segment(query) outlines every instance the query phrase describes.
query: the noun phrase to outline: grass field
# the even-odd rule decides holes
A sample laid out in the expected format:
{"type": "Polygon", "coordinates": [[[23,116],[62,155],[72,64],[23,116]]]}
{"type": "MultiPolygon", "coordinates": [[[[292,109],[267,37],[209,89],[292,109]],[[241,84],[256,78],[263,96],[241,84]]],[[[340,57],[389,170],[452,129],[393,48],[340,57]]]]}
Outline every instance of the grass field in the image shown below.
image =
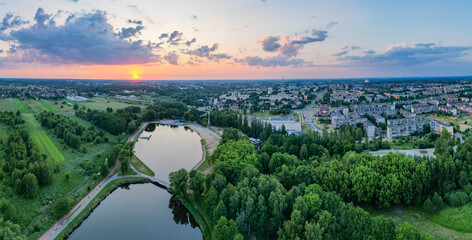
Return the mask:
{"type": "Polygon", "coordinates": [[[447,208],[438,213],[431,216],[430,219],[434,222],[443,226],[462,232],[472,233],[472,203],[461,207],[455,208],[447,208]]]}
{"type": "MultiPolygon", "coordinates": [[[[430,218],[421,208],[409,207],[392,207],[388,209],[380,209],[369,207],[363,208],[368,211],[373,216],[378,216],[380,215],[390,217],[394,220],[397,225],[401,222],[408,222],[412,225],[419,229],[419,231],[428,233],[433,239],[445,240],[454,239],[472,239],[472,233],[463,232],[457,231],[442,224],[439,224],[432,220],[430,218]]],[[[448,216],[446,215],[450,213],[442,213],[441,211],[440,215],[448,216]]],[[[470,221],[470,218],[463,218],[463,220],[467,220],[470,221]]]]}
{"type": "Polygon", "coordinates": [[[452,123],[451,122],[455,125],[463,124],[472,125],[472,116],[468,116],[464,118],[459,117],[445,116],[439,116],[434,114],[429,116],[434,119],[442,122],[448,124],[452,123]],[[466,122],[468,123],[465,123],[466,122]]]}
{"type": "Polygon", "coordinates": [[[313,132],[306,123],[301,123],[302,132],[307,133],[311,133],[313,132]]]}
{"type": "MultiPolygon", "coordinates": [[[[35,101],[37,100],[0,99],[0,110],[9,110],[15,112],[20,109],[33,142],[37,145],[41,152],[47,155],[49,161],[54,162],[53,166],[59,166],[59,172],[53,174],[53,183],[40,188],[37,199],[27,199],[23,197],[12,194],[10,190],[0,191],[0,198],[5,198],[14,204],[17,211],[17,223],[21,225],[21,230],[25,233],[28,239],[36,239],[57,220],[50,217],[52,204],[53,205],[56,198],[65,196],[73,199],[77,201],[87,194],[90,188],[96,185],[101,179],[97,174],[99,166],[104,160],[104,156],[110,152],[117,143],[121,140],[120,137],[105,133],[109,138],[109,143],[93,144],[84,144],[88,153],[83,153],[68,147],[64,147],[63,140],[58,138],[54,135],[47,132],[33,116],[45,110],[51,111],[52,109],[76,120],[81,124],[87,127],[93,125],[85,120],[75,118],[72,107],[67,107],[68,111],[57,111],[57,109],[66,110],[66,107],[61,108],[62,103],[55,104],[51,101],[47,100],[35,101]],[[89,161],[94,164],[94,168],[88,172],[83,169],[80,165],[85,161],[89,161]],[[33,232],[33,226],[36,222],[40,222],[42,227],[38,232],[33,232]],[[71,171],[71,177],[67,182],[64,176],[65,171],[71,171]]],[[[0,139],[6,139],[10,130],[7,126],[0,124],[0,139]]]]}
{"type": "Polygon", "coordinates": [[[146,165],[137,157],[134,155],[133,154],[130,161],[134,168],[140,172],[149,176],[155,176],[155,173],[146,165]]]}
{"type": "Polygon", "coordinates": [[[51,158],[56,161],[63,161],[64,157],[54,144],[46,133],[43,127],[37,121],[32,114],[28,113],[24,113],[23,115],[27,124],[29,131],[30,129],[30,134],[37,145],[41,144],[51,158]]]}
{"type": "Polygon", "coordinates": [[[85,102],[76,102],[65,99],[64,101],[74,104],[77,103],[81,109],[82,108],[85,107],[93,110],[97,110],[106,111],[107,108],[110,107],[114,110],[121,109],[130,106],[139,106],[143,108],[146,107],[142,103],[135,101],[128,100],[124,100],[113,98],[105,98],[99,97],[97,98],[93,98],[89,101],[85,102]]]}
{"type": "Polygon", "coordinates": [[[0,99],[0,110],[3,111],[9,111],[16,112],[18,109],[16,104],[16,100],[12,98],[8,98],[4,99],[0,99]]]}
{"type": "Polygon", "coordinates": [[[53,111],[53,112],[56,110],[52,108],[52,107],[45,103],[41,100],[36,100],[36,102],[40,104],[44,109],[48,111],[53,111]]]}

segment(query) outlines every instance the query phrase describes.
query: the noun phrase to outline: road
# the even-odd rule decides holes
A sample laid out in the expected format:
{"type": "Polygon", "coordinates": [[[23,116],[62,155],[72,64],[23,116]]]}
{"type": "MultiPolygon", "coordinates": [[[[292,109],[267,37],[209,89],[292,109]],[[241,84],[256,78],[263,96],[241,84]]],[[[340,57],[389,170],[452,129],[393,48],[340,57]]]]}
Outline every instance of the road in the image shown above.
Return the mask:
{"type": "Polygon", "coordinates": [[[300,110],[295,111],[300,117],[300,122],[306,123],[308,127],[312,130],[318,132],[321,136],[323,135],[323,131],[316,126],[313,122],[312,116],[316,113],[315,112],[313,109],[314,102],[320,99],[324,94],[324,92],[323,92],[319,94],[318,93],[317,97],[311,104],[300,110]]]}

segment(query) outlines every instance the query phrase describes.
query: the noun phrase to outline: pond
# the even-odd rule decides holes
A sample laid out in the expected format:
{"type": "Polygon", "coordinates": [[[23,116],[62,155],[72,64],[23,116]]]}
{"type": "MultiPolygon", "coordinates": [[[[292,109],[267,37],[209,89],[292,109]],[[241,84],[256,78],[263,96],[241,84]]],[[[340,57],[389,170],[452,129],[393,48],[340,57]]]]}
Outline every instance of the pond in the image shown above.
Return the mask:
{"type": "MultiPolygon", "coordinates": [[[[69,239],[178,239],[203,239],[202,234],[194,218],[182,204],[166,190],[151,183],[139,184],[125,185],[115,190],[100,203],[82,223],[79,227],[72,232],[69,239]]],[[[183,168],[190,169],[202,159],[202,149],[199,135],[187,127],[150,124],[141,135],[134,149],[136,156],[155,172],[155,177],[168,182],[169,173],[183,168]]]]}
{"type": "Polygon", "coordinates": [[[112,239],[116,240],[125,239],[203,239],[201,232],[195,220],[185,207],[173,196],[164,189],[150,183],[138,184],[125,185],[117,189],[104,199],[71,235],[68,239],[76,240],[83,239],[112,239]]]}
{"type": "Polygon", "coordinates": [[[202,152],[201,140],[200,136],[189,128],[182,126],[174,126],[154,124],[149,124],[140,136],[134,147],[135,155],[152,170],[154,171],[156,178],[161,179],[167,182],[169,173],[176,171],[182,168],[189,170],[199,162],[202,158],[203,150],[202,152]]]}

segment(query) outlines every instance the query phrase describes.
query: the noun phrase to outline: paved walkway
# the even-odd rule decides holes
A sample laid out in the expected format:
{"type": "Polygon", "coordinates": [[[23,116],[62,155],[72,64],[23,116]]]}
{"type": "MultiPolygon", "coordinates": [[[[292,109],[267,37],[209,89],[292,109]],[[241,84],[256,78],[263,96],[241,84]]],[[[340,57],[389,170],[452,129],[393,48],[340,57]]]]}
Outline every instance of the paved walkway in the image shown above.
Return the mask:
{"type": "MultiPolygon", "coordinates": [[[[111,170],[109,174],[83,198],[74,206],[68,214],[64,216],[42,235],[37,239],[40,240],[53,239],[80,213],[91,201],[108,183],[112,181],[121,178],[128,177],[130,176],[117,176],[118,174],[112,175],[116,170],[120,162],[118,158],[115,165],[111,170]]],[[[147,124],[147,122],[142,124],[138,130],[133,133],[128,139],[127,142],[133,141],[147,124]]],[[[136,176],[135,174],[131,176],[136,176]]]]}
{"type": "MultiPolygon", "coordinates": [[[[78,203],[75,205],[71,211],[57,222],[37,240],[52,240],[58,236],[90,203],[104,187],[112,181],[124,178],[134,177],[138,178],[141,177],[146,178],[153,182],[158,184],[166,188],[166,189],[170,188],[170,184],[168,182],[161,179],[149,176],[142,173],[135,169],[131,163],[130,166],[133,171],[137,173],[136,175],[130,175],[118,176],[119,172],[113,175],[117,168],[119,164],[119,160],[117,160],[116,164],[107,176],[78,203]]],[[[197,124],[190,124],[192,128],[197,128],[210,134],[219,140],[222,139],[217,134],[207,128],[197,124]]],[[[151,122],[144,122],[138,130],[137,130],[128,138],[127,142],[134,141],[139,135],[139,133],[151,122]]],[[[205,157],[206,151],[202,151],[204,152],[203,159],[204,161],[205,157]]]]}

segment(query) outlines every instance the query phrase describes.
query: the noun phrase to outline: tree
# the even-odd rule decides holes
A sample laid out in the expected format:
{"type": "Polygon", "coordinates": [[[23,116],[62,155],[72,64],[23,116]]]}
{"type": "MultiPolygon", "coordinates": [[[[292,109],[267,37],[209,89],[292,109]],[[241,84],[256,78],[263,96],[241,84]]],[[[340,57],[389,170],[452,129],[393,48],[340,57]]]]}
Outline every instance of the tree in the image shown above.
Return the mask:
{"type": "Polygon", "coordinates": [[[71,177],[71,172],[72,171],[68,170],[67,171],[66,170],[64,174],[66,181],[69,181],[71,177]]]}
{"type": "Polygon", "coordinates": [[[38,181],[37,180],[35,175],[31,173],[29,173],[25,175],[22,180],[22,183],[25,189],[25,195],[27,198],[31,198],[31,199],[36,197],[39,191],[38,181]]]}
{"type": "Polygon", "coordinates": [[[102,163],[104,164],[101,164],[100,171],[100,175],[103,176],[107,176],[108,172],[109,174],[109,169],[106,163],[102,163]]]}
{"type": "Polygon", "coordinates": [[[79,105],[76,103],[75,103],[73,108],[74,110],[78,110],[79,109],[79,105]]]}
{"type": "Polygon", "coordinates": [[[213,221],[216,222],[221,218],[219,217],[226,217],[227,215],[227,211],[225,206],[222,200],[220,200],[213,212],[213,221]]]}
{"type": "Polygon", "coordinates": [[[302,160],[308,160],[308,149],[306,144],[303,144],[301,148],[300,149],[299,158],[302,160]]]}
{"type": "Polygon", "coordinates": [[[395,238],[395,224],[393,220],[393,219],[380,216],[372,219],[372,235],[373,239],[384,240],[394,240],[395,238]]]}
{"type": "Polygon", "coordinates": [[[22,234],[21,227],[18,225],[8,220],[4,220],[3,218],[0,218],[0,239],[5,240],[26,240],[27,238],[23,235],[22,234]]]}
{"type": "Polygon", "coordinates": [[[4,218],[6,220],[15,221],[16,219],[16,209],[14,205],[6,200],[7,199],[3,198],[2,199],[0,202],[0,213],[4,218]]]}
{"type": "Polygon", "coordinates": [[[205,182],[204,175],[200,172],[195,170],[191,170],[189,174],[190,186],[190,187],[193,191],[194,198],[195,197],[201,196],[204,190],[204,180],[205,182]]]}
{"type": "Polygon", "coordinates": [[[122,154],[121,165],[121,172],[125,174],[129,171],[130,167],[129,156],[128,154],[122,154]]]}
{"type": "Polygon", "coordinates": [[[426,198],[428,199],[424,202],[423,207],[424,211],[425,211],[430,214],[434,212],[435,212],[435,207],[433,205],[432,200],[431,202],[430,198],[426,198]]]}
{"type": "Polygon", "coordinates": [[[186,169],[183,168],[175,172],[170,173],[169,175],[170,185],[172,190],[176,195],[180,195],[182,196],[186,194],[187,185],[188,179],[188,173],[186,169]]]}
{"type": "Polygon", "coordinates": [[[222,216],[217,222],[216,227],[215,225],[213,239],[216,240],[226,240],[237,239],[241,239],[240,235],[237,228],[236,223],[231,219],[228,221],[227,217],[222,216]]]}
{"type": "Polygon", "coordinates": [[[73,200],[69,198],[65,197],[66,198],[61,198],[57,199],[52,209],[53,216],[57,219],[61,218],[63,216],[69,212],[73,205],[73,200]]]}
{"type": "Polygon", "coordinates": [[[402,222],[400,224],[396,234],[396,239],[399,240],[422,240],[431,239],[428,235],[424,234],[422,234],[414,227],[407,222],[402,222]]]}

